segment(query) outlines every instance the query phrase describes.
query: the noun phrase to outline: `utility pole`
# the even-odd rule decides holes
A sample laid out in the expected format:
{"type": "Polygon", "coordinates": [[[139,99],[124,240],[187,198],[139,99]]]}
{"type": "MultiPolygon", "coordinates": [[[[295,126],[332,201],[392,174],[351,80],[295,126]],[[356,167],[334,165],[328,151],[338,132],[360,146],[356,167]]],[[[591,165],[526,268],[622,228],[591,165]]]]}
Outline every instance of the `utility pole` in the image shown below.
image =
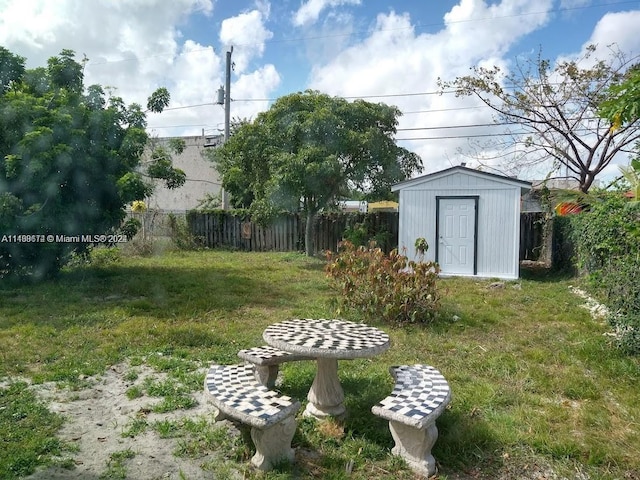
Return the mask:
{"type": "MultiPolygon", "coordinates": [[[[224,90],[222,87],[218,90],[218,99],[217,103],[220,104],[224,103],[225,118],[224,125],[224,142],[228,141],[230,134],[230,108],[231,98],[230,94],[231,82],[231,70],[232,66],[231,57],[233,51],[233,47],[232,45],[226,53],[226,61],[225,84],[224,90]]],[[[224,187],[221,190],[221,197],[222,209],[225,210],[228,208],[228,199],[224,187]]]]}
{"type": "Polygon", "coordinates": [[[225,89],[225,125],[224,138],[225,142],[229,139],[230,133],[230,105],[231,99],[230,95],[231,81],[231,56],[233,51],[233,47],[232,45],[226,53],[226,66],[225,89]]]}

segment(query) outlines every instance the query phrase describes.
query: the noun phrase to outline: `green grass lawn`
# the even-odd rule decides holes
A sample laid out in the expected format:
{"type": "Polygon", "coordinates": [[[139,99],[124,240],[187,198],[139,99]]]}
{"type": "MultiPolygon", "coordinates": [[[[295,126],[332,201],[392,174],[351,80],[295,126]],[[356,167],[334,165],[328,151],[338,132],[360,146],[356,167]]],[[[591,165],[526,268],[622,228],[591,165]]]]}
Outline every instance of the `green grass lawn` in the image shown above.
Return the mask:
{"type": "MultiPolygon", "coordinates": [[[[425,362],[438,368],[449,381],[454,396],[449,408],[438,420],[440,435],[433,452],[440,465],[439,478],[536,478],[536,472],[551,478],[640,479],[640,359],[621,354],[611,346],[606,323],[592,319],[569,289],[574,279],[527,275],[519,282],[506,282],[502,288],[490,288],[491,280],[443,279],[439,283],[443,299],[441,317],[428,326],[390,327],[370,318],[366,321],[389,332],[393,346],[381,356],[339,363],[349,416],[342,422],[317,422],[300,418],[294,446],[298,448],[297,462],[261,477],[271,479],[308,478],[364,478],[412,479],[414,474],[388,452],[394,443],[384,421],[370,414],[370,407],[392,390],[389,365],[425,362]],[[344,468],[352,462],[350,475],[344,468]]],[[[127,258],[99,267],[78,267],[64,272],[57,280],[35,285],[0,285],[0,380],[7,380],[0,390],[0,479],[21,478],[40,464],[64,461],[66,446],[55,439],[60,420],[32,397],[25,383],[12,383],[10,379],[28,379],[32,382],[56,381],[62,386],[81,389],[88,376],[103,373],[107,367],[125,360],[168,372],[180,388],[144,384],[146,393],[165,397],[164,409],[189,408],[188,393],[201,391],[203,377],[194,371],[212,362],[237,363],[237,350],[262,344],[262,332],[267,325],[290,317],[332,317],[332,292],[328,289],[322,261],[297,255],[206,251],[166,254],[149,258],[127,258]]],[[[185,435],[184,454],[222,448],[232,466],[249,478],[261,476],[246,468],[247,447],[195,422],[152,426],[162,435],[185,435]]],[[[296,362],[283,365],[282,391],[304,402],[315,372],[312,362],[296,362]]],[[[128,392],[132,398],[145,393],[139,389],[128,392]]],[[[128,434],[137,434],[133,424],[128,434]]]]}

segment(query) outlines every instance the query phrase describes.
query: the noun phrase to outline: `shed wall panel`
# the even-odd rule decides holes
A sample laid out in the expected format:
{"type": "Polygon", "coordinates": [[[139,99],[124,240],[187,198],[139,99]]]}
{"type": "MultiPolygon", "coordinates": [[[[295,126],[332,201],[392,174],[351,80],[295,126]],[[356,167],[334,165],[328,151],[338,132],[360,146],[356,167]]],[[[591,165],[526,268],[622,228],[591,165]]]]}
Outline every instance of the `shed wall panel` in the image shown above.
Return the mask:
{"type": "Polygon", "coordinates": [[[513,264],[514,260],[513,237],[515,235],[513,195],[519,193],[514,190],[486,190],[481,193],[479,205],[478,253],[478,276],[497,276],[513,274],[514,268],[513,264]]]}
{"type": "Polygon", "coordinates": [[[517,278],[518,270],[516,249],[517,243],[513,239],[519,236],[518,209],[520,193],[515,187],[507,188],[503,185],[492,181],[484,182],[484,179],[463,175],[454,181],[457,188],[445,185],[449,178],[458,175],[452,175],[428,183],[420,188],[414,187],[400,191],[400,217],[399,250],[405,249],[409,258],[415,258],[416,254],[414,244],[417,238],[422,237],[427,240],[429,248],[425,255],[425,260],[435,261],[436,247],[436,200],[438,196],[450,197],[475,195],[479,196],[478,209],[478,245],[477,258],[478,276],[491,277],[517,278]],[[465,177],[472,183],[487,183],[487,185],[464,185],[465,177]]]}

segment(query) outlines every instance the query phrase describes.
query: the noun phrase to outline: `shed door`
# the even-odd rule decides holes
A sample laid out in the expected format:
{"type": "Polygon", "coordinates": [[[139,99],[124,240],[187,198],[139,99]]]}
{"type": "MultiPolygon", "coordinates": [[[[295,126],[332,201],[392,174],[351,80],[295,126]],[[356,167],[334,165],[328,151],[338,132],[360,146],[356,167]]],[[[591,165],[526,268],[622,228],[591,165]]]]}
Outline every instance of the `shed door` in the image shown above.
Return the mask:
{"type": "Polygon", "coordinates": [[[445,197],[438,197],[437,201],[438,209],[438,223],[437,227],[438,241],[437,259],[443,274],[461,274],[476,275],[476,241],[477,197],[461,197],[457,198],[445,197]]]}

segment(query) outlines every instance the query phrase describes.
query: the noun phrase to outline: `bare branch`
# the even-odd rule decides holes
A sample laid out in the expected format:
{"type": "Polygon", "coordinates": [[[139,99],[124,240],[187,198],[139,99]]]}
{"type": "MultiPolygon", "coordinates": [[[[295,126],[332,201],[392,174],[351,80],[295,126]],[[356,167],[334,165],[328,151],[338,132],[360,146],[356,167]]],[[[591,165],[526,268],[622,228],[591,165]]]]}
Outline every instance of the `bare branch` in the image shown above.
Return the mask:
{"type": "MultiPolygon", "coordinates": [[[[598,49],[594,46],[588,48],[583,58],[563,62],[553,65],[539,55],[535,58],[516,62],[512,72],[505,74],[497,67],[475,67],[472,75],[457,78],[452,81],[438,81],[442,91],[453,89],[457,96],[473,96],[498,114],[497,122],[516,123],[521,131],[515,132],[503,146],[505,152],[504,159],[511,161],[509,168],[517,169],[550,162],[552,171],[563,166],[580,182],[580,190],[587,192],[594,180],[629,144],[638,140],[640,136],[640,122],[633,122],[610,134],[610,123],[597,117],[598,107],[608,94],[610,85],[620,80],[626,71],[639,57],[629,59],[615,46],[609,48],[606,59],[594,59],[598,49]]],[[[479,150],[478,158],[486,153],[486,148],[479,150]]],[[[493,161],[503,155],[491,153],[493,161]]],[[[490,146],[495,147],[498,142],[491,142],[490,146]]]]}

